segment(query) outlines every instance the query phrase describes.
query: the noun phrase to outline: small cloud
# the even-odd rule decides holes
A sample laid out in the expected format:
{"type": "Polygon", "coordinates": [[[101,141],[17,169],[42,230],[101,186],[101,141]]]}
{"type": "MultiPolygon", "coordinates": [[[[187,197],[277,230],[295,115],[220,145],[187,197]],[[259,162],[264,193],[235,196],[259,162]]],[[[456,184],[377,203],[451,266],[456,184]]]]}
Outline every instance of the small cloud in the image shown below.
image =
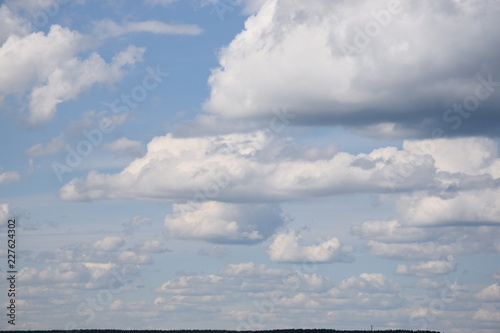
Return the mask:
{"type": "Polygon", "coordinates": [[[41,143],[36,144],[27,149],[26,150],[26,154],[31,157],[35,157],[56,153],[63,150],[66,145],[66,142],[60,137],[54,137],[50,142],[45,144],[41,143]]]}
{"type": "Polygon", "coordinates": [[[139,157],[143,155],[145,151],[145,146],[139,141],[131,140],[127,138],[121,138],[116,141],[105,143],[103,147],[106,150],[114,152],[116,155],[127,156],[134,158],[139,157]]]}
{"type": "Polygon", "coordinates": [[[435,260],[424,262],[420,262],[419,264],[415,265],[408,266],[403,264],[398,265],[396,269],[396,274],[403,275],[429,276],[447,274],[456,270],[457,263],[455,261],[452,255],[450,255],[444,260],[435,260]]]}
{"type": "Polygon", "coordinates": [[[104,239],[96,241],[92,244],[93,249],[100,251],[110,252],[118,250],[121,247],[125,244],[124,240],[120,237],[114,236],[108,236],[110,237],[105,237],[104,239]]]}
{"type": "Polygon", "coordinates": [[[134,215],[128,222],[122,223],[122,225],[125,229],[126,233],[133,233],[138,229],[144,226],[148,226],[151,227],[152,223],[151,219],[138,215],[134,215]]]}
{"type": "Polygon", "coordinates": [[[483,301],[491,301],[496,302],[500,301],[500,287],[499,283],[495,283],[495,284],[490,285],[485,288],[475,295],[478,300],[483,301]]]}
{"type": "Polygon", "coordinates": [[[351,246],[344,246],[338,239],[334,237],[317,245],[303,246],[299,244],[301,237],[298,233],[291,231],[285,234],[280,234],[276,236],[273,242],[269,247],[267,252],[271,260],[277,262],[313,262],[317,263],[338,262],[352,262],[354,258],[352,254],[353,250],[351,246]]]}
{"type": "MultiPolygon", "coordinates": [[[[0,173],[0,185],[5,184],[16,182],[20,181],[21,178],[19,173],[16,171],[10,171],[8,172],[0,173]]],[[[0,170],[1,172],[1,168],[0,170]]]]}
{"type": "Polygon", "coordinates": [[[198,252],[199,255],[217,258],[221,258],[226,256],[227,255],[227,251],[225,247],[221,245],[214,245],[207,250],[207,249],[200,249],[198,252]]]}

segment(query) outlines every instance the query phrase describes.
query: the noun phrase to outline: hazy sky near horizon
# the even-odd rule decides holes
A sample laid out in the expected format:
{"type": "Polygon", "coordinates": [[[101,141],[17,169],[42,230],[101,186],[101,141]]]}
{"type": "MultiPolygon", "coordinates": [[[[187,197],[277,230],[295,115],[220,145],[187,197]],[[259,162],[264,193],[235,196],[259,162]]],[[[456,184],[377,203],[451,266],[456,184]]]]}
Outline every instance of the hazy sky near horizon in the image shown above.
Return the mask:
{"type": "Polygon", "coordinates": [[[495,333],[500,325],[500,3],[493,0],[159,0],[129,1],[8,0],[0,2],[0,229],[2,329],[62,329],[85,328],[148,329],[244,329],[311,328],[356,329],[429,329],[452,333],[495,333]],[[7,220],[16,219],[16,326],[7,323],[7,220]]]}

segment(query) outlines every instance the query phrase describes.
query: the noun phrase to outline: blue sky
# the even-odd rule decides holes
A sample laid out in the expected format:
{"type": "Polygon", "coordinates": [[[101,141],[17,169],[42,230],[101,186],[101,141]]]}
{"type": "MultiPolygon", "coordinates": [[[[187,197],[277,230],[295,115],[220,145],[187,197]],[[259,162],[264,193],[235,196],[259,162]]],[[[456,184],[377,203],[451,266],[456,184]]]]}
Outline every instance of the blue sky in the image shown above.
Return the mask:
{"type": "MultiPolygon", "coordinates": [[[[323,328],[344,329],[430,329],[451,332],[498,332],[500,301],[500,200],[499,117],[500,93],[499,5],[493,1],[443,0],[436,1],[236,0],[192,0],[98,1],[33,0],[0,2],[0,213],[2,272],[7,273],[7,220],[17,219],[17,265],[16,326],[2,320],[2,329],[146,328],[153,329],[219,329],[323,328]]],[[[11,301],[3,291],[2,305],[11,301]]]]}

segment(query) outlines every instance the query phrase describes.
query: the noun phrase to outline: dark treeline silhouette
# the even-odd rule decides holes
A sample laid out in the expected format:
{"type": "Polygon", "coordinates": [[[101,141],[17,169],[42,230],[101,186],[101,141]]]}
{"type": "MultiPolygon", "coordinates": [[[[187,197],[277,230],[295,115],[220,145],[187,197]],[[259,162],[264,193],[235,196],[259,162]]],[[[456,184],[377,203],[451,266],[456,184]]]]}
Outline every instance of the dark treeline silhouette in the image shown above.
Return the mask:
{"type": "Polygon", "coordinates": [[[328,333],[332,332],[355,333],[377,332],[404,333],[442,333],[437,331],[420,330],[416,331],[410,330],[399,330],[395,329],[391,330],[346,330],[324,329],[285,329],[269,330],[247,331],[216,330],[138,330],[127,330],[105,329],[83,329],[81,330],[73,330],[69,331],[61,330],[25,330],[21,331],[9,330],[9,332],[22,333],[30,332],[35,333],[45,333],[49,332],[58,333],[125,333],[123,332],[132,333],[205,333],[277,333],[328,333]]]}

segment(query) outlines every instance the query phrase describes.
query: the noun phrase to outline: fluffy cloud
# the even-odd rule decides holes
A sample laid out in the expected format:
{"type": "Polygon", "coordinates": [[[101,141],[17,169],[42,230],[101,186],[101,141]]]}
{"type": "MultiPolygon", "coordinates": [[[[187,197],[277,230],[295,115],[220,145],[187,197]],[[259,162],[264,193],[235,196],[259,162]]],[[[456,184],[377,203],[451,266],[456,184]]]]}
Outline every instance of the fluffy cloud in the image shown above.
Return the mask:
{"type": "Polygon", "coordinates": [[[398,265],[396,269],[396,274],[407,275],[426,276],[430,276],[446,274],[456,270],[456,266],[457,264],[451,255],[444,260],[435,260],[426,262],[422,262],[416,265],[409,266],[402,264],[398,265]]]}
{"type": "MultiPolygon", "coordinates": [[[[0,185],[5,184],[11,183],[12,182],[16,182],[20,180],[20,176],[18,172],[14,171],[7,171],[9,172],[0,172],[0,185]]],[[[1,167],[0,170],[1,171],[1,167]]]]}
{"type": "Polygon", "coordinates": [[[358,226],[351,227],[352,234],[356,235],[364,239],[368,239],[376,241],[389,243],[394,242],[408,242],[428,239],[432,231],[418,228],[404,227],[396,220],[392,220],[390,221],[367,221],[358,226]]]}
{"type": "Polygon", "coordinates": [[[111,142],[105,143],[103,147],[105,149],[113,152],[118,155],[124,155],[132,157],[138,157],[144,155],[144,145],[140,141],[136,141],[125,138],[121,138],[111,142]]]}
{"type": "Polygon", "coordinates": [[[199,255],[217,258],[221,258],[226,256],[227,255],[227,251],[225,247],[221,245],[212,245],[208,250],[206,249],[200,249],[198,252],[199,255]]]}
{"type": "Polygon", "coordinates": [[[166,248],[166,247],[161,241],[157,240],[147,240],[136,246],[137,250],[141,252],[154,253],[162,253],[170,251],[166,248]]]}
{"type": "Polygon", "coordinates": [[[500,314],[498,313],[498,309],[489,310],[485,309],[480,309],[474,314],[473,319],[482,322],[500,322],[500,314]]]}
{"type": "Polygon", "coordinates": [[[214,70],[209,80],[211,94],[204,107],[208,113],[225,118],[270,118],[272,110],[286,105],[296,116],[294,124],[342,124],[369,131],[378,136],[369,126],[385,126],[385,135],[415,135],[430,136],[433,129],[442,127],[446,135],[499,133],[497,107],[500,97],[498,93],[500,77],[499,50],[495,46],[500,36],[500,24],[496,18],[500,9],[492,2],[445,0],[405,1],[367,0],[354,2],[313,0],[307,2],[270,0],[264,4],[256,15],[248,18],[244,30],[220,53],[220,67],[214,70]],[[471,113],[480,108],[481,112],[471,113]]]}
{"type": "Polygon", "coordinates": [[[244,134],[233,134],[192,138],[176,138],[170,134],[154,138],[147,146],[147,154],[131,163],[121,173],[108,175],[91,172],[86,179],[73,179],[60,190],[60,197],[65,200],[92,200],[116,197],[173,200],[205,200],[214,199],[222,201],[279,201],[358,192],[386,192],[394,190],[407,190],[440,186],[435,174],[432,156],[389,147],[377,149],[368,154],[353,155],[341,152],[336,153],[330,148],[304,147],[292,141],[274,140],[272,136],[261,131],[244,134]],[[401,170],[412,170],[411,174],[404,174],[401,170]]]}
{"type": "Polygon", "coordinates": [[[92,41],[87,37],[79,33],[54,24],[46,34],[42,32],[32,33],[25,36],[11,35],[0,48],[0,100],[11,94],[23,94],[29,91],[29,98],[30,102],[28,120],[32,124],[39,124],[49,121],[55,114],[57,105],[64,101],[74,99],[83,91],[96,84],[111,84],[121,79],[124,74],[124,67],[133,65],[137,62],[142,60],[142,55],[145,49],[132,46],[115,55],[108,65],[97,53],[93,53],[83,60],[77,57],[79,53],[87,50],[92,47],[92,41]]]}
{"type": "Polygon", "coordinates": [[[172,208],[173,212],[165,218],[165,226],[170,236],[182,239],[196,239],[205,240],[214,243],[246,243],[250,244],[260,242],[268,238],[274,231],[278,227],[282,225],[285,221],[281,211],[278,206],[266,204],[236,204],[222,203],[214,201],[200,203],[174,204],[172,208]]]}
{"type": "Polygon", "coordinates": [[[458,225],[477,225],[500,224],[500,194],[496,185],[495,188],[487,188],[479,190],[459,192],[460,193],[445,193],[437,195],[428,195],[420,193],[404,196],[398,201],[399,219],[405,224],[412,226],[458,225]]]}
{"type": "Polygon", "coordinates": [[[9,204],[2,203],[1,205],[0,203],[0,227],[6,225],[10,216],[9,208],[9,204]]]}
{"type": "Polygon", "coordinates": [[[386,258],[412,260],[437,260],[452,255],[456,255],[476,253],[486,253],[497,252],[495,245],[499,234],[498,228],[475,228],[474,227],[453,229],[447,228],[432,228],[434,234],[431,238],[417,242],[400,243],[390,242],[389,243],[372,240],[368,240],[366,244],[369,254],[386,258]]]}
{"type": "Polygon", "coordinates": [[[110,236],[103,239],[96,241],[92,244],[93,249],[100,251],[112,252],[117,250],[125,244],[124,240],[120,237],[114,236],[110,236]]]}
{"type": "Polygon", "coordinates": [[[378,273],[363,273],[356,277],[351,277],[344,280],[339,284],[339,290],[349,290],[353,289],[361,291],[368,293],[392,293],[401,291],[401,286],[396,282],[389,279],[382,274],[378,273]]]}
{"type": "Polygon", "coordinates": [[[96,83],[105,84],[110,84],[119,81],[124,75],[123,67],[129,65],[133,65],[137,62],[142,61],[142,55],[146,49],[133,46],[129,46],[128,48],[114,56],[110,64],[108,64],[96,53],[91,54],[87,59],[81,61],[76,58],[68,59],[58,65],[47,77],[47,84],[34,87],[31,93],[29,122],[36,124],[46,122],[52,118],[56,111],[56,107],[60,102],[73,99],[81,92],[89,88],[96,83]]]}
{"type": "Polygon", "coordinates": [[[273,242],[269,247],[267,252],[271,260],[277,262],[312,262],[316,263],[339,262],[351,262],[353,259],[352,254],[353,250],[351,246],[342,245],[340,241],[336,238],[332,238],[317,245],[303,246],[299,245],[300,235],[293,231],[283,234],[279,234],[274,238],[273,242]]]}
{"type": "Polygon", "coordinates": [[[55,153],[62,151],[67,144],[61,137],[54,137],[50,142],[46,144],[40,143],[34,145],[26,149],[26,154],[31,157],[43,156],[43,155],[55,153]]]}
{"type": "Polygon", "coordinates": [[[140,264],[138,265],[146,264],[150,264],[152,263],[152,259],[150,255],[146,254],[139,254],[133,251],[124,251],[119,254],[118,258],[120,262],[127,264],[140,264]]]}
{"type": "Polygon", "coordinates": [[[499,302],[500,300],[500,284],[496,283],[486,287],[478,293],[475,295],[478,300],[483,301],[488,301],[499,302]]]}

